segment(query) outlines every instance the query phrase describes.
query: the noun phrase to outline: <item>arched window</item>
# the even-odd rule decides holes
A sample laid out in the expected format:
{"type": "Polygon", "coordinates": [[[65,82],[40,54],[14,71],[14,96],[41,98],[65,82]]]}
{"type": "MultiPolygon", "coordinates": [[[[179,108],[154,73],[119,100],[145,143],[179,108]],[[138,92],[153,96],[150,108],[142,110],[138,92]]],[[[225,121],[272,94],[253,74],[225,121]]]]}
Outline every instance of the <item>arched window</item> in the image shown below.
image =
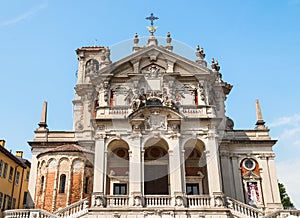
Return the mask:
{"type": "Polygon", "coordinates": [[[40,190],[42,193],[44,186],[44,176],[41,177],[40,186],[40,190]]]}
{"type": "Polygon", "coordinates": [[[66,176],[67,175],[63,174],[60,176],[59,187],[59,193],[65,193],[66,178],[66,176]]]}

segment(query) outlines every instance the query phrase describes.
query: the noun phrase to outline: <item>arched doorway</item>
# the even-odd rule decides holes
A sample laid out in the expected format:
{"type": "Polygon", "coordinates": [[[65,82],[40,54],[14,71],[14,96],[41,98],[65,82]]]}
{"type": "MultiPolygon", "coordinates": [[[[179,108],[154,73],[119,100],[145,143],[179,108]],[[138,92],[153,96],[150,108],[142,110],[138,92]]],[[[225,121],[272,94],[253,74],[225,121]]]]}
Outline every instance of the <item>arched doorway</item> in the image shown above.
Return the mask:
{"type": "Polygon", "coordinates": [[[106,191],[107,195],[128,195],[129,192],[128,187],[129,162],[129,147],[127,143],[125,141],[121,140],[114,140],[108,145],[107,164],[107,183],[106,187],[107,187],[106,191]]]}
{"type": "Polygon", "coordinates": [[[162,139],[153,138],[153,139],[148,140],[145,146],[144,161],[144,195],[169,195],[169,160],[168,149],[169,151],[168,145],[166,141],[162,139]]]}
{"type": "Polygon", "coordinates": [[[204,155],[205,146],[203,142],[197,139],[190,139],[185,143],[184,147],[185,153],[184,152],[185,162],[185,172],[186,190],[186,194],[189,195],[197,195],[208,194],[209,192],[208,188],[207,171],[207,167],[205,153],[204,155]]]}

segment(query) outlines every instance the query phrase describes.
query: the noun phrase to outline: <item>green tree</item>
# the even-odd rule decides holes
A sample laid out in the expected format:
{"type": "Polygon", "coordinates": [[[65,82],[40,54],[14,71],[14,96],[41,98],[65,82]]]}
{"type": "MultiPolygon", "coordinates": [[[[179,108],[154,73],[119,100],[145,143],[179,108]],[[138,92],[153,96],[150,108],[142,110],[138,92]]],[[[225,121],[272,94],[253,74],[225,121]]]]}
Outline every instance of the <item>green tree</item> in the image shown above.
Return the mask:
{"type": "Polygon", "coordinates": [[[290,207],[294,208],[294,204],[291,201],[290,197],[289,197],[283,184],[282,183],[278,183],[280,194],[281,201],[284,207],[290,207]]]}

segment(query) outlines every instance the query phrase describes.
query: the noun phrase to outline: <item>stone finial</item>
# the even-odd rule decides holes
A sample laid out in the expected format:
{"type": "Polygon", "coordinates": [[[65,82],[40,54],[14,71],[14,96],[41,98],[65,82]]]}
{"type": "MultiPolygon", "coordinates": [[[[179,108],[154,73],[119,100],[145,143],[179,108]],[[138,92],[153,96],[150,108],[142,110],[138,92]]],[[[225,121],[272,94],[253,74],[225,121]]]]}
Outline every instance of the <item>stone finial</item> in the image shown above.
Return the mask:
{"type": "Polygon", "coordinates": [[[266,129],[265,124],[265,122],[263,118],[260,106],[259,100],[257,98],[256,101],[256,129],[266,129]]]}
{"type": "Polygon", "coordinates": [[[134,45],[137,46],[138,46],[139,41],[138,34],[139,33],[135,33],[134,40],[134,45]]]}
{"type": "Polygon", "coordinates": [[[197,44],[195,55],[196,53],[197,60],[196,58],[196,63],[198,63],[204,66],[207,66],[207,63],[204,59],[206,55],[205,54],[203,48],[200,48],[199,44],[198,46],[197,44]]]}
{"type": "Polygon", "coordinates": [[[135,52],[138,51],[140,49],[139,44],[138,46],[139,40],[138,33],[135,33],[134,40],[133,39],[134,44],[132,49],[134,53],[135,52]]]}
{"type": "Polygon", "coordinates": [[[166,49],[170,50],[171,52],[173,50],[173,46],[171,44],[172,40],[170,32],[168,32],[167,34],[166,43],[167,41],[166,49]]]}
{"type": "Polygon", "coordinates": [[[42,110],[41,117],[40,121],[38,125],[39,125],[39,128],[37,129],[47,129],[47,103],[48,102],[44,101],[42,110]]]}
{"type": "Polygon", "coordinates": [[[212,65],[211,63],[211,68],[216,71],[219,72],[220,68],[218,61],[217,59],[216,62],[214,58],[211,59],[212,65]]]}

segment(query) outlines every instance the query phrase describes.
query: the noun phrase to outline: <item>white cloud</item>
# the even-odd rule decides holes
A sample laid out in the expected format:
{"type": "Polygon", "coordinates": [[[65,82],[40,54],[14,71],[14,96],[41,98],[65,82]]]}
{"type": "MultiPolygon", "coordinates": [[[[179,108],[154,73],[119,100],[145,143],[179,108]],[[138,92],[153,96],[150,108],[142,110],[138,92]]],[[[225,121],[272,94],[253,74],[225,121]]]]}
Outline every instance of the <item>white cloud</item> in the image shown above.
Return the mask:
{"type": "Polygon", "coordinates": [[[277,174],[279,181],[279,182],[283,183],[285,187],[287,192],[295,206],[298,208],[300,207],[300,187],[299,189],[300,174],[298,173],[298,169],[300,169],[300,159],[295,159],[293,160],[289,160],[276,163],[277,174]]]}
{"type": "Polygon", "coordinates": [[[2,22],[1,23],[2,26],[9,26],[20,22],[28,18],[36,13],[41,10],[45,8],[46,8],[47,5],[46,4],[43,4],[39,5],[24,13],[10,19],[2,22]]]}
{"type": "MultiPolygon", "coordinates": [[[[294,139],[294,137],[299,135],[300,129],[300,127],[297,127],[289,129],[284,129],[282,133],[279,137],[280,140],[285,139],[294,139]]],[[[297,139],[296,141],[298,141],[297,139]]]]}
{"type": "Polygon", "coordinates": [[[276,127],[284,125],[300,125],[300,114],[295,114],[295,115],[287,117],[283,117],[279,118],[278,119],[274,121],[269,124],[270,127],[276,127]]]}

